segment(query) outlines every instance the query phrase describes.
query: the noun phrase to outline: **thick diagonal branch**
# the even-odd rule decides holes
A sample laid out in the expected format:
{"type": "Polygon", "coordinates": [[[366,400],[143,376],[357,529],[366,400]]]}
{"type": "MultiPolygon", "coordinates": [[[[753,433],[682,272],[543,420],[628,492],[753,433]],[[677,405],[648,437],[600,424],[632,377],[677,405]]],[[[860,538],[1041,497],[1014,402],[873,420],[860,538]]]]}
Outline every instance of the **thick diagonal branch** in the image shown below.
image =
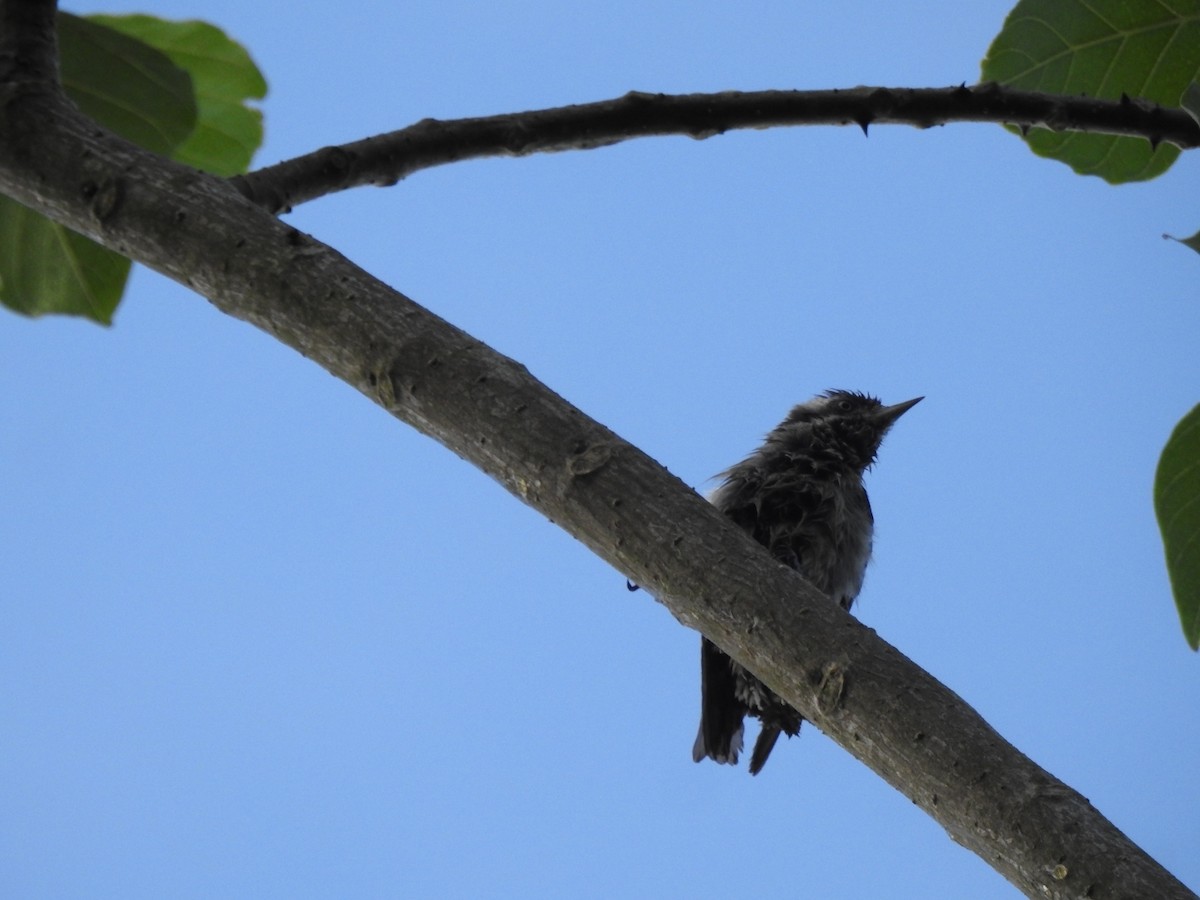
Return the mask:
{"type": "Polygon", "coordinates": [[[222,311],[251,323],[307,356],[402,420],[433,437],[489,474],[658,597],[683,623],[702,631],[799,709],[810,720],[941,823],[955,840],[977,853],[1030,897],[1189,897],[1193,895],[1078,795],[1010,746],[958,697],[783,566],[662,467],[556,395],[525,370],[376,280],[331,249],[292,229],[243,197],[229,183],[159,159],[120,140],[81,116],[52,83],[26,77],[48,50],[33,45],[43,24],[14,14],[29,2],[6,2],[0,13],[0,191],[201,293],[222,311]]]}
{"type": "Polygon", "coordinates": [[[452,120],[426,119],[405,129],[310,153],[233,179],[243,193],[269,211],[278,212],[330,193],[362,185],[389,185],[419,170],[468,159],[594,148],[634,138],[681,134],[700,139],[736,129],[807,125],[847,125],[904,124],[924,128],[953,121],[1006,123],[1022,127],[1143,137],[1152,143],[1169,142],[1185,148],[1200,146],[1200,127],[1187,113],[1128,98],[1112,101],[1020,91],[992,83],[969,87],[929,89],[861,87],[847,90],[728,92],[713,94],[670,95],[635,92],[607,101],[510,114],[452,120]]]}

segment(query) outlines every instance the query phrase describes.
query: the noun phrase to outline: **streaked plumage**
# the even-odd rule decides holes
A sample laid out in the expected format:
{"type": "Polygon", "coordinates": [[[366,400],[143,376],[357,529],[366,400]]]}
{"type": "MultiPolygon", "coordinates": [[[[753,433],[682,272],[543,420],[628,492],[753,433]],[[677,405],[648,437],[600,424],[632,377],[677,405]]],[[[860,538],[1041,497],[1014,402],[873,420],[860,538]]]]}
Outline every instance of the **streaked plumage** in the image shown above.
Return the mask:
{"type": "MultiPolygon", "coordinates": [[[[761,447],[721,475],[723,479],[710,500],[778,558],[792,567],[848,611],[861,587],[872,549],[873,516],[862,478],[875,459],[881,441],[895,420],[922,398],[886,407],[869,395],[845,391],[829,391],[795,408],[766,438],[761,447]]],[[[692,756],[697,763],[706,757],[734,765],[742,748],[745,715],[753,715],[763,724],[750,761],[751,774],[759,773],[781,733],[794,737],[802,721],[801,715],[705,637],[702,641],[702,717],[692,756]]]]}

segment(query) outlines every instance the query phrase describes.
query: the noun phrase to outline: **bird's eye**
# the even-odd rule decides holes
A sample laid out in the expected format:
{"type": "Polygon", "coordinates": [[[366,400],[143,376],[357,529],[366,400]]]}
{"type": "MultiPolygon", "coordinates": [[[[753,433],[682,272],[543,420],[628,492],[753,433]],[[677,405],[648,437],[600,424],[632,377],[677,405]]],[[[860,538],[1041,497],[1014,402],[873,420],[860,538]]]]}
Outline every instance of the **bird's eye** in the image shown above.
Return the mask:
{"type": "Polygon", "coordinates": [[[853,404],[847,399],[838,400],[837,409],[842,412],[850,412],[853,408],[853,404]]]}

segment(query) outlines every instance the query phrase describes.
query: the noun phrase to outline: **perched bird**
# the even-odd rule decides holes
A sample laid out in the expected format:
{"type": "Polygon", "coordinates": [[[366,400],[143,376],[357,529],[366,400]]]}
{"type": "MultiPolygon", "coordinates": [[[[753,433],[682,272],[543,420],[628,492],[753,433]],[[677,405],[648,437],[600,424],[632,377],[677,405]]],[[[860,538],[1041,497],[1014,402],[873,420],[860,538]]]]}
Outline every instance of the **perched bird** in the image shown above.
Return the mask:
{"type": "MultiPolygon", "coordinates": [[[[883,438],[895,421],[923,397],[886,407],[876,398],[857,392],[831,390],[793,408],[756,451],[717,477],[723,479],[710,501],[771,552],[848,611],[859,593],[872,549],[873,517],[862,477],[874,461],[883,438]]],[[[749,713],[762,723],[750,762],[751,775],[760,772],[780,734],[797,735],[802,715],[706,638],[701,638],[702,716],[692,755],[696,763],[707,757],[719,763],[736,764],[743,745],[744,718],[749,713]]]]}

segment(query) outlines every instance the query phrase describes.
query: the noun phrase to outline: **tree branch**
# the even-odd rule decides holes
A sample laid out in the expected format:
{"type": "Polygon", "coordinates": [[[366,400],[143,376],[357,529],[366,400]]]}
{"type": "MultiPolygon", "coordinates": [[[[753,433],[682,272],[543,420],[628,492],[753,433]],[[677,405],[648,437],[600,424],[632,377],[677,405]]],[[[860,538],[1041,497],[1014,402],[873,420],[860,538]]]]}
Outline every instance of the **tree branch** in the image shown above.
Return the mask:
{"type": "MultiPolygon", "coordinates": [[[[222,311],[251,323],[310,358],[394,414],[472,462],[654,594],[686,625],[699,629],[767,682],[822,730],[905,794],[1028,895],[1047,898],[1186,897],[1194,896],[1078,795],[1014,749],[954,694],[779,563],[664,468],[540,384],[519,364],[497,353],[370,276],[333,250],[288,226],[242,196],[227,182],[157,158],[97,127],[49,84],[43,92],[5,106],[0,117],[0,191],[201,293],[222,311]]],[[[0,3],[0,58],[37,30],[17,22],[15,2],[0,3]]]]}
{"type": "Polygon", "coordinates": [[[0,104],[7,105],[20,91],[32,89],[36,91],[55,90],[58,84],[57,60],[56,3],[51,0],[30,0],[24,3],[7,2],[0,5],[0,86],[4,90],[0,95],[0,104]]]}
{"type": "Polygon", "coordinates": [[[1169,142],[1184,148],[1200,147],[1200,127],[1186,112],[1124,97],[1119,102],[1027,92],[991,83],[971,87],[910,89],[861,87],[848,90],[731,92],[712,94],[670,95],[633,92],[612,100],[536,111],[447,121],[427,119],[401,130],[334,147],[329,147],[234,178],[240,191],[270,212],[279,212],[330,193],[363,185],[390,185],[420,170],[467,159],[595,148],[638,137],[680,135],[703,139],[734,129],[805,125],[845,125],[904,124],[925,128],[953,121],[1005,123],[1021,127],[1142,137],[1154,144],[1169,142]]]}

